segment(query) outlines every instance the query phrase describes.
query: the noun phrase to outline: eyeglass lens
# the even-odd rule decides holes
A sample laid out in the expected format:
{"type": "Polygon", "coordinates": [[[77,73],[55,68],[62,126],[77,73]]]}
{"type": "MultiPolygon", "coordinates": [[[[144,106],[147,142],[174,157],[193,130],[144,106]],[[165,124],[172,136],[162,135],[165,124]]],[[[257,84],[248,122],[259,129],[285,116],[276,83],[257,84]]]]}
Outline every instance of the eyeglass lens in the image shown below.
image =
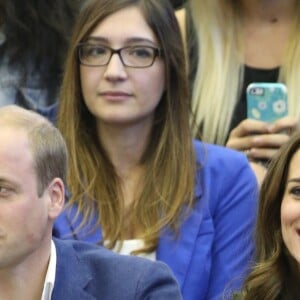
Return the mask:
{"type": "Polygon", "coordinates": [[[87,65],[94,66],[103,66],[108,64],[113,54],[116,53],[118,54],[122,62],[125,66],[134,67],[144,67],[151,66],[155,59],[158,54],[158,49],[153,47],[147,46],[134,46],[121,48],[116,50],[105,46],[89,44],[84,44],[79,46],[79,54],[80,62],[87,65]]]}

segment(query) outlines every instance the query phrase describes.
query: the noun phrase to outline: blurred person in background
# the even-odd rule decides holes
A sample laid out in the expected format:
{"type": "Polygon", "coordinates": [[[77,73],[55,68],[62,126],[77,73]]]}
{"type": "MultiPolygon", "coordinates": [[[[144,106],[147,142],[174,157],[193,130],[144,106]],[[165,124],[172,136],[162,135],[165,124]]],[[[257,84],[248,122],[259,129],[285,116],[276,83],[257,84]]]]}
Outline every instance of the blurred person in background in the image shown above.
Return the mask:
{"type": "Polygon", "coordinates": [[[37,111],[54,122],[56,118],[56,107],[58,100],[58,93],[61,81],[64,62],[69,39],[74,22],[79,10],[80,4],[80,0],[53,0],[49,1],[45,0],[28,0],[24,1],[20,0],[0,0],[0,106],[11,104],[15,104],[31,110],[37,111]]]}
{"type": "Polygon", "coordinates": [[[255,171],[260,183],[266,171],[261,162],[267,162],[276,152],[279,148],[289,140],[291,134],[298,129],[300,114],[300,104],[298,97],[298,85],[300,78],[300,2],[295,0],[239,0],[235,1],[217,0],[190,0],[186,9],[180,10],[177,14],[187,44],[192,94],[192,122],[193,136],[200,137],[203,141],[226,146],[246,153],[251,165],[255,171]],[[251,82],[278,82],[286,83],[288,93],[288,105],[289,115],[271,124],[265,122],[247,118],[246,88],[251,82]]]}

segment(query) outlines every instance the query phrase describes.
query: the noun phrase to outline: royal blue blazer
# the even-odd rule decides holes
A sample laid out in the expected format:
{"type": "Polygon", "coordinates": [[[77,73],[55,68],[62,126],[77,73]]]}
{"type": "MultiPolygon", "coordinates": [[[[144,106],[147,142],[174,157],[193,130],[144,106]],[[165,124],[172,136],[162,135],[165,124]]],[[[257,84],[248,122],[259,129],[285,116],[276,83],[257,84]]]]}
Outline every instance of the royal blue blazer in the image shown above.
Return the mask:
{"type": "MultiPolygon", "coordinates": [[[[180,286],[184,300],[205,300],[220,299],[241,287],[242,283],[252,261],[254,248],[253,233],[256,219],[258,188],[256,178],[244,154],[227,148],[195,141],[194,145],[197,158],[198,168],[195,180],[195,204],[189,216],[182,221],[179,237],[175,239],[171,230],[167,228],[161,232],[156,253],[156,260],[165,262],[172,270],[180,286]]],[[[96,243],[102,240],[102,234],[100,226],[92,230],[96,218],[80,230],[78,226],[82,220],[80,216],[74,221],[77,209],[74,205],[69,210],[65,210],[56,221],[53,234],[59,238],[83,240],[92,243],[96,243]]]]}
{"type": "Polygon", "coordinates": [[[130,256],[125,256],[119,255],[102,247],[79,241],[65,241],[54,239],[57,253],[56,278],[51,300],[139,300],[147,299],[158,300],[174,299],[178,300],[182,299],[179,287],[169,268],[163,263],[152,262],[148,260],[130,256]]]}

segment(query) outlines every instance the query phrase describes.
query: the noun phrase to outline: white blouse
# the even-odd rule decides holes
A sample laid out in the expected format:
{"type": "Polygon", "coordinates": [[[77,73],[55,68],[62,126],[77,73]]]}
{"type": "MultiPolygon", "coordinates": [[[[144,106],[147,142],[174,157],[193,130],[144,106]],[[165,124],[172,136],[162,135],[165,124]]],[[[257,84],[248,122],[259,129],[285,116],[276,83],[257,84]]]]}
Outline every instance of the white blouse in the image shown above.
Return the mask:
{"type": "MultiPolygon", "coordinates": [[[[130,255],[131,252],[142,248],[144,245],[144,241],[141,239],[133,239],[129,240],[124,240],[121,248],[118,252],[118,248],[120,243],[118,241],[115,247],[111,250],[113,251],[123,255],[130,255]]],[[[157,260],[156,259],[156,253],[154,250],[153,252],[145,254],[146,253],[139,254],[138,256],[149,259],[153,261],[157,260]]]]}

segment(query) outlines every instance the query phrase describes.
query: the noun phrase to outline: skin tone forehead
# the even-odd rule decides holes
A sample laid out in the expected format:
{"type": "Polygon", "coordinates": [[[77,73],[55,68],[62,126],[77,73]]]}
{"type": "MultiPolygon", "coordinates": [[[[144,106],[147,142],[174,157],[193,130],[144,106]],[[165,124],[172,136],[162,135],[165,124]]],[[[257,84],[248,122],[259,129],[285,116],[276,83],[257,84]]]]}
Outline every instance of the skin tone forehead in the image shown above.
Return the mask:
{"type": "Polygon", "coordinates": [[[20,107],[15,105],[9,105],[0,108],[0,125],[3,126],[21,127],[23,126],[19,124],[19,120],[23,120],[25,119],[30,120],[31,123],[36,124],[42,122],[48,122],[44,117],[34,112],[20,107]]]}
{"type": "Polygon", "coordinates": [[[8,126],[0,128],[0,138],[2,142],[0,146],[0,180],[10,180],[16,183],[20,183],[27,179],[22,177],[25,174],[32,174],[33,170],[33,160],[26,131],[19,128],[15,128],[8,126]],[[18,172],[15,171],[18,170],[18,172]]]}
{"type": "Polygon", "coordinates": [[[157,44],[157,40],[154,33],[147,23],[140,9],[134,6],[131,6],[120,10],[106,17],[103,21],[99,23],[91,34],[89,38],[101,37],[101,42],[109,43],[116,40],[120,41],[122,45],[137,42],[141,42],[153,44],[157,44]],[[112,24],[114,24],[113,31],[112,28],[112,24]]]}
{"type": "Polygon", "coordinates": [[[294,180],[298,178],[300,181],[300,150],[297,150],[293,156],[290,162],[288,173],[287,181],[294,180]]]}
{"type": "Polygon", "coordinates": [[[287,248],[290,253],[296,260],[300,267],[300,248],[299,239],[300,217],[299,187],[300,185],[300,152],[298,149],[293,156],[289,164],[289,168],[287,176],[287,181],[284,194],[281,205],[281,224],[282,236],[285,244],[287,248]]]}

